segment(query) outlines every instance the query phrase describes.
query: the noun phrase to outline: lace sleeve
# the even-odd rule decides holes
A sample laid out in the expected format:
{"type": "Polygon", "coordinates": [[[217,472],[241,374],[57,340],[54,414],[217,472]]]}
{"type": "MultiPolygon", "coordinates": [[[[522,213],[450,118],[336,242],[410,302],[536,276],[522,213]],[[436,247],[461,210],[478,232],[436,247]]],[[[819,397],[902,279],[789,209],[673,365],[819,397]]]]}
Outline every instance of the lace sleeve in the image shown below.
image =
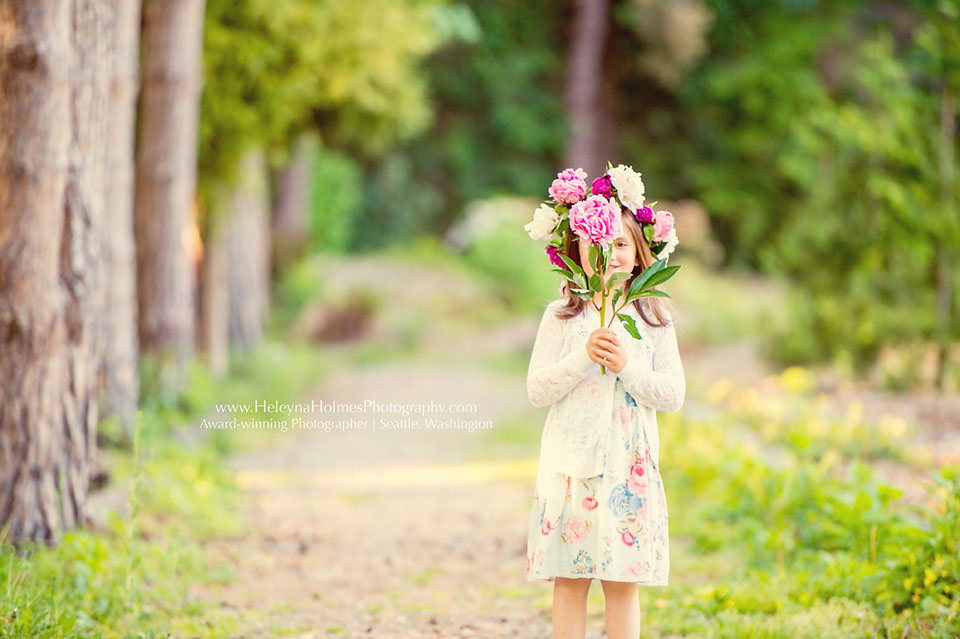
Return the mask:
{"type": "Polygon", "coordinates": [[[675,329],[672,321],[666,328],[657,330],[657,334],[652,365],[636,358],[629,360],[619,375],[625,389],[637,402],[658,410],[670,412],[678,411],[683,405],[685,394],[685,377],[680,358],[675,329]]]}
{"type": "Polygon", "coordinates": [[[594,364],[586,352],[585,343],[576,346],[568,354],[561,358],[560,354],[563,343],[563,321],[556,317],[554,312],[555,304],[549,304],[541,320],[533,349],[527,375],[527,383],[528,397],[533,405],[539,407],[550,405],[558,401],[578,384],[586,375],[594,364]]]}

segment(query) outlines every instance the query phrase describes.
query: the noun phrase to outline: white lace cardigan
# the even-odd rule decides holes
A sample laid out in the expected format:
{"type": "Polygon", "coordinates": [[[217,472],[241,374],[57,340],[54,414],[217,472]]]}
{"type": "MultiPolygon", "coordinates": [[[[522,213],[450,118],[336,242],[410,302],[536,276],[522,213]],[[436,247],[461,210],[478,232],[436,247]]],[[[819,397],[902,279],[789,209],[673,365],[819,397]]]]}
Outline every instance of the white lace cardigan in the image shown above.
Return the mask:
{"type": "Polygon", "coordinates": [[[539,407],[550,405],[541,440],[540,471],[554,471],[576,478],[594,477],[602,473],[607,432],[612,422],[614,384],[618,377],[638,405],[639,415],[648,438],[654,463],[659,467],[659,436],[655,411],[677,411],[683,406],[686,384],[672,320],[665,327],[652,327],[644,321],[631,303],[620,311],[634,317],[642,339],[636,339],[625,330],[617,318],[610,325],[627,351],[627,363],[619,375],[608,368],[605,376],[600,374],[600,366],[589,358],[585,346],[589,334],[601,325],[599,312],[589,303],[584,312],[567,320],[558,319],[554,312],[566,303],[560,299],[550,303],[542,316],[532,353],[527,376],[528,395],[532,404],[539,407]]]}

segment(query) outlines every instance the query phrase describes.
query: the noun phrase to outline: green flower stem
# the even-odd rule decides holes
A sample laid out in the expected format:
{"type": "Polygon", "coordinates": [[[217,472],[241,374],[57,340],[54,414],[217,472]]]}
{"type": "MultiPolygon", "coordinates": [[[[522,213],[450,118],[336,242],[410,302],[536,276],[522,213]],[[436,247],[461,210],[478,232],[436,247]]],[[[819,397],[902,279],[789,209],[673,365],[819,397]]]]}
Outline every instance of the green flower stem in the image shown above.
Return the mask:
{"type": "MultiPolygon", "coordinates": [[[[597,272],[600,276],[601,288],[601,306],[600,310],[601,322],[601,327],[605,327],[605,313],[607,293],[604,280],[603,263],[603,255],[602,251],[598,251],[598,268],[597,272]]],[[[601,374],[606,375],[606,369],[604,365],[601,365],[601,374]]]]}

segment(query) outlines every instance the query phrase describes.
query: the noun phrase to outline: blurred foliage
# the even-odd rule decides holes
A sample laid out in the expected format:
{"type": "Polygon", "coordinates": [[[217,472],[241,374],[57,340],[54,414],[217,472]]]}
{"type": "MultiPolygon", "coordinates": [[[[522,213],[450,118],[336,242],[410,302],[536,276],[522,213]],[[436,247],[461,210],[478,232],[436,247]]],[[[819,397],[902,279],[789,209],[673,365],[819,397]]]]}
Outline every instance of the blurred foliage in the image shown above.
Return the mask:
{"type": "Polygon", "coordinates": [[[311,190],[308,205],[310,244],[311,251],[346,252],[350,246],[361,242],[362,238],[353,239],[356,227],[361,225],[359,218],[363,210],[363,176],[359,165],[344,153],[323,147],[317,150],[312,166],[311,190]]]}
{"type": "Polygon", "coordinates": [[[352,248],[361,251],[403,242],[425,231],[441,232],[454,222],[468,202],[502,193],[543,197],[564,151],[566,128],[560,91],[563,81],[565,12],[546,0],[516,3],[505,0],[484,1],[472,0],[459,5],[475,17],[475,40],[445,47],[429,58],[425,68],[429,75],[436,118],[428,133],[395,149],[383,158],[365,163],[365,200],[362,241],[357,237],[352,248]]]}
{"type": "MultiPolygon", "coordinates": [[[[741,429],[735,414],[723,420],[700,423],[672,414],[664,415],[662,450],[684,451],[670,456],[662,471],[670,502],[685,507],[671,511],[671,538],[691,537],[697,558],[719,553],[737,558],[712,585],[697,588],[695,597],[681,606],[691,613],[691,607],[704,613],[707,626],[722,636],[725,625],[716,615],[765,613],[784,624],[786,613],[839,599],[858,602],[872,608],[874,620],[858,636],[953,637],[960,627],[960,467],[950,465],[931,475],[929,504],[923,505],[898,503],[903,492],[886,484],[866,461],[856,455],[848,457],[841,451],[856,451],[858,433],[831,434],[831,453],[818,459],[806,455],[804,443],[788,438],[775,445],[757,446],[737,436],[741,429]],[[875,634],[881,627],[901,629],[897,634],[875,634]]],[[[780,429],[799,433],[803,428],[790,415],[772,419],[780,429]]],[[[787,636],[761,633],[755,636],[787,636]]]]}
{"type": "MultiPolygon", "coordinates": [[[[689,141],[702,157],[687,169],[690,191],[705,203],[731,263],[747,265],[784,276],[795,285],[789,301],[790,325],[770,336],[770,352],[784,361],[818,361],[841,355],[862,373],[886,344],[960,334],[960,287],[956,276],[960,242],[956,177],[944,178],[940,117],[957,118],[955,100],[950,114],[941,114],[943,91],[957,91],[957,2],[908,2],[894,9],[882,3],[857,2],[759,3],[742,0],[712,3],[717,17],[712,36],[712,56],[694,72],[681,93],[691,124],[689,141]],[[953,289],[949,326],[936,316],[939,250],[953,256],[954,265],[944,285],[953,289]]],[[[957,137],[945,141],[953,156],[957,137]]]]}
{"type": "Polygon", "coordinates": [[[377,155],[394,143],[424,130],[432,118],[425,73],[419,62],[447,40],[470,37],[469,19],[465,27],[462,7],[447,5],[440,0],[372,0],[360,3],[343,0],[211,0],[207,2],[204,38],[204,77],[199,136],[199,177],[201,197],[210,200],[214,184],[234,181],[237,162],[249,148],[262,147],[270,151],[272,163],[282,162],[295,138],[305,130],[318,130],[326,146],[377,155]]]}

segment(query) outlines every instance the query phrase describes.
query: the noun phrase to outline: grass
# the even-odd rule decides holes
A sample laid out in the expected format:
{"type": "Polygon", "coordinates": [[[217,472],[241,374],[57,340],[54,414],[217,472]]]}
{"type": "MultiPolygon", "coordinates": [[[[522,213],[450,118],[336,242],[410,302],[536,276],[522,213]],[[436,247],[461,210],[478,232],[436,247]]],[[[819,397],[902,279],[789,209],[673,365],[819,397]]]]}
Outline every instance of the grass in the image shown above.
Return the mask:
{"type": "MultiPolygon", "coordinates": [[[[216,639],[231,636],[242,620],[237,614],[195,600],[190,586],[228,583],[233,577],[230,566],[213,563],[203,547],[207,539],[244,534],[244,523],[237,517],[241,504],[238,486],[224,464],[231,452],[264,445],[272,434],[211,432],[201,437],[180,437],[176,434],[195,430],[202,416],[210,414],[214,402],[240,402],[258,398],[290,401],[316,382],[327,368],[316,351],[300,350],[269,342],[253,353],[235,356],[230,376],[216,381],[199,363],[191,366],[186,392],[170,395],[147,388],[132,439],[132,450],[113,448],[100,451],[109,464],[112,485],[123,488],[130,510],[124,517],[110,511],[105,530],[70,530],[54,548],[27,542],[20,551],[8,543],[0,543],[0,638],[153,638],[167,633],[216,639]]],[[[117,442],[123,439],[115,422],[106,422],[107,437],[117,442]]]]}

